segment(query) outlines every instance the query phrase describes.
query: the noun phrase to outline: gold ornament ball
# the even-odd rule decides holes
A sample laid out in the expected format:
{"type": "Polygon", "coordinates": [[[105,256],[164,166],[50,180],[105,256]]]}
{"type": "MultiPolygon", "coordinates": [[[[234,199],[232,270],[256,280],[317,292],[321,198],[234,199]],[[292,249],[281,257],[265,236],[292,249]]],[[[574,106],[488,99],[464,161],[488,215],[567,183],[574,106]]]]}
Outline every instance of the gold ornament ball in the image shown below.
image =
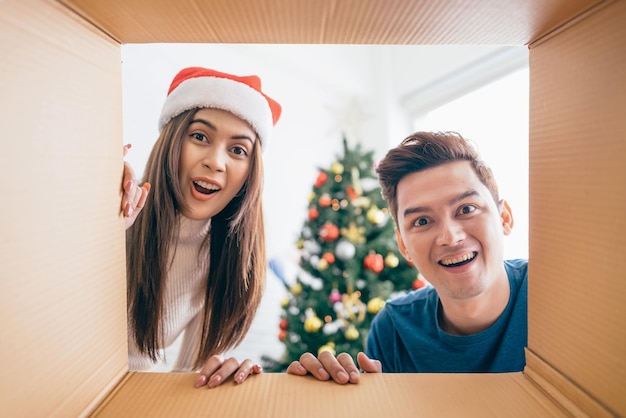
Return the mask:
{"type": "Polygon", "coordinates": [[[399,258],[394,254],[390,252],[386,257],[385,260],[385,265],[391,268],[394,268],[398,266],[399,264],[399,258]]]}
{"type": "Polygon", "coordinates": [[[322,258],[318,261],[317,268],[319,271],[323,271],[327,269],[329,265],[328,261],[326,259],[322,258]]]}
{"type": "Polygon", "coordinates": [[[323,321],[318,317],[314,315],[306,319],[304,323],[304,328],[306,332],[311,333],[315,333],[319,331],[323,325],[323,321]]]}
{"type": "Polygon", "coordinates": [[[360,334],[358,330],[354,325],[350,325],[346,330],[344,334],[347,340],[354,341],[358,339],[360,334]]]}
{"type": "Polygon", "coordinates": [[[367,311],[372,314],[376,314],[385,306],[385,302],[382,298],[378,297],[373,297],[367,304],[367,311]]]}
{"type": "Polygon", "coordinates": [[[297,283],[292,286],[291,286],[290,290],[292,294],[297,296],[298,295],[302,292],[302,285],[299,283],[297,283]]]}
{"type": "Polygon", "coordinates": [[[340,162],[335,162],[331,165],[330,170],[333,174],[340,175],[344,172],[344,168],[343,164],[339,163],[340,162]]]}
{"type": "Polygon", "coordinates": [[[382,223],[385,219],[385,215],[378,207],[374,206],[372,206],[367,212],[367,218],[372,224],[376,224],[377,225],[382,223]]]}
{"type": "Polygon", "coordinates": [[[318,356],[321,352],[326,351],[328,351],[334,356],[336,353],[334,346],[335,347],[334,343],[330,342],[325,345],[321,346],[318,350],[318,356]]]}
{"type": "Polygon", "coordinates": [[[283,308],[285,308],[289,305],[290,301],[288,297],[283,297],[280,302],[280,306],[283,308]]]}

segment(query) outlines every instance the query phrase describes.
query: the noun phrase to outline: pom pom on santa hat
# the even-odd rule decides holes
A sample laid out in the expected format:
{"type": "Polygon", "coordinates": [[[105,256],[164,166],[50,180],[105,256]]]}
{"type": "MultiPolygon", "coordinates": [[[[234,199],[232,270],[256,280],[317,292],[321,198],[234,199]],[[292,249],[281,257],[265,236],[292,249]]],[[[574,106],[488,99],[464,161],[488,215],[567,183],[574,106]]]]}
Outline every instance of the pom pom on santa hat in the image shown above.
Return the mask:
{"type": "Polygon", "coordinates": [[[248,122],[260,138],[262,147],[266,148],[274,125],[278,122],[281,112],[281,106],[262,91],[260,78],[256,76],[238,76],[200,67],[190,67],[182,70],[176,75],[171,84],[160,116],[158,128],[160,133],[170,120],[186,110],[197,108],[214,108],[227,111],[248,122]]]}

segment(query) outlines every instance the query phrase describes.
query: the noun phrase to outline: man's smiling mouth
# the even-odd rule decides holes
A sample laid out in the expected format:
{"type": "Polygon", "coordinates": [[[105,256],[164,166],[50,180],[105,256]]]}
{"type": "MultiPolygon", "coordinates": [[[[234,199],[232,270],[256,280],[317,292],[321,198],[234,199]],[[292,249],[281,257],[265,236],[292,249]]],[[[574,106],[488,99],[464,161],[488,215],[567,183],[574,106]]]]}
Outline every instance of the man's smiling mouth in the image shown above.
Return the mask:
{"type": "Polygon", "coordinates": [[[445,267],[456,267],[461,266],[470,262],[477,256],[477,252],[471,252],[462,256],[443,260],[439,261],[439,264],[445,267]]]}

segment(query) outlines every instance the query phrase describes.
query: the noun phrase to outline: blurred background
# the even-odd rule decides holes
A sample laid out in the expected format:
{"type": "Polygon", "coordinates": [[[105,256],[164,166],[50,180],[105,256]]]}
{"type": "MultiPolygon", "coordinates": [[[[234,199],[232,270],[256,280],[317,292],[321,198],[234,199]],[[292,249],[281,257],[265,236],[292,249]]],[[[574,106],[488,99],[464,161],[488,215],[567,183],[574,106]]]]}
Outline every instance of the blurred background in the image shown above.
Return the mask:
{"type": "MultiPolygon", "coordinates": [[[[124,142],[134,145],[126,158],[140,178],[151,149],[158,135],[157,120],[171,80],[185,66],[202,66],[239,75],[259,75],[265,91],[282,105],[283,113],[264,156],[265,170],[264,201],[268,258],[282,267],[282,273],[292,277],[297,274],[300,253],[296,244],[308,215],[309,197],[320,169],[329,167],[343,152],[343,137],[351,145],[372,151],[375,162],[408,135],[419,130],[454,130],[475,141],[484,158],[494,171],[502,195],[512,207],[515,219],[515,230],[505,241],[505,258],[527,258],[528,251],[528,48],[520,46],[295,45],[239,44],[126,44],[122,46],[124,142]]],[[[264,299],[246,340],[229,354],[259,362],[263,356],[279,357],[285,346],[278,337],[282,311],[281,302],[289,293],[277,273],[270,268],[264,299]]],[[[168,351],[168,358],[175,358],[176,345],[168,351]]],[[[167,370],[156,366],[155,371],[167,370]]]]}

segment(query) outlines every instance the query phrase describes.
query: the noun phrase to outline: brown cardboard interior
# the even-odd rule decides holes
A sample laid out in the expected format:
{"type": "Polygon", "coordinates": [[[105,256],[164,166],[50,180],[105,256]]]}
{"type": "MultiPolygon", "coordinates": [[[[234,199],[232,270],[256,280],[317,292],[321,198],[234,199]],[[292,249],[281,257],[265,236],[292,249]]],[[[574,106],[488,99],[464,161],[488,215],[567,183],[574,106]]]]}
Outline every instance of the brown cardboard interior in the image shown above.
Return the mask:
{"type": "Polygon", "coordinates": [[[248,416],[295,416],[304,404],[314,417],[340,411],[372,415],[372,405],[384,405],[377,414],[393,411],[394,415],[554,416],[560,414],[626,416],[626,401],[619,391],[626,386],[625,330],[618,320],[624,318],[626,222],[623,216],[626,145],[624,141],[626,99],[623,46],[626,4],[618,1],[510,1],[505,8],[497,1],[481,0],[462,10],[455,1],[268,1],[209,2],[186,0],[178,2],[67,0],[7,0],[0,2],[1,112],[3,120],[2,193],[3,278],[1,282],[3,380],[0,386],[0,405],[9,416],[79,416],[97,411],[101,416],[118,416],[134,409],[145,415],[168,415],[167,411],[188,411],[188,415],[209,415],[234,408],[248,416]],[[529,361],[528,372],[502,375],[368,375],[360,386],[339,387],[283,375],[261,375],[235,389],[230,385],[214,391],[195,391],[190,387],[191,375],[127,373],[123,223],[118,213],[122,139],[120,42],[412,43],[416,44],[473,43],[530,45],[531,96],[530,129],[530,222],[529,361]]]}
{"type": "Polygon", "coordinates": [[[230,380],[217,390],[203,388],[198,390],[190,389],[197,375],[191,373],[172,373],[156,376],[146,373],[130,373],[118,392],[107,400],[94,415],[100,418],[127,416],[141,416],[148,411],[150,416],[171,417],[203,416],[201,411],[206,411],[206,416],[227,417],[270,417],[274,418],[346,416],[377,417],[385,416],[402,417],[451,417],[470,416],[472,412],[479,416],[566,417],[566,413],[555,404],[546,399],[541,391],[520,373],[489,375],[371,374],[363,375],[360,384],[339,386],[332,382],[319,382],[313,378],[279,374],[262,374],[238,386],[230,380]],[[158,398],[158,409],[153,406],[158,398]],[[470,389],[474,386],[481,390],[470,389]]]}

